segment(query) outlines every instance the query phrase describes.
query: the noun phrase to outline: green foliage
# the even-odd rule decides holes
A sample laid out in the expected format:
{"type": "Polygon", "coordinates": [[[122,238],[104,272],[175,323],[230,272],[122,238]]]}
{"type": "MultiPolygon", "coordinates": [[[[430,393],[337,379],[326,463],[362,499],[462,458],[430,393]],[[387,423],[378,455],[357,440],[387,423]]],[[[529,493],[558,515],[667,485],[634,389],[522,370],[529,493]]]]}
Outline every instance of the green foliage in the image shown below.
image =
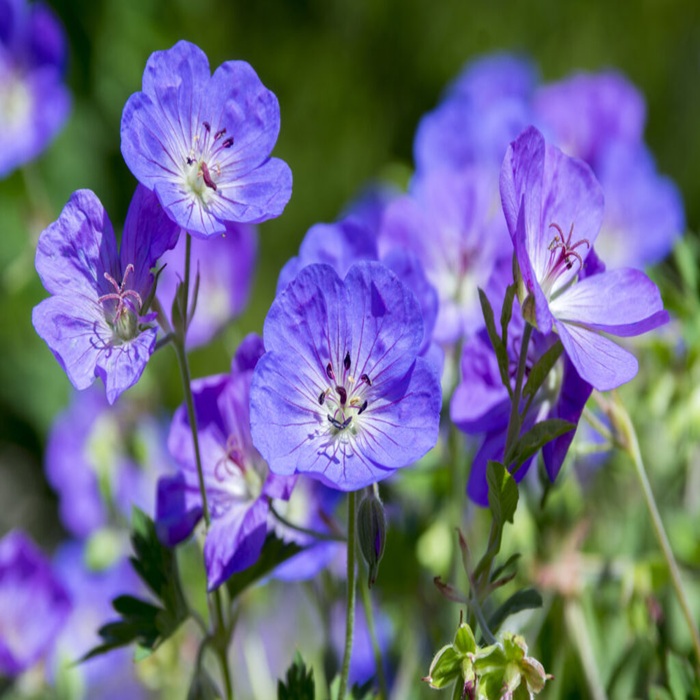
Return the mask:
{"type": "Polygon", "coordinates": [[[527,432],[519,438],[513,447],[510,455],[507,455],[506,462],[515,464],[517,468],[538,452],[544,445],[558,437],[576,428],[576,424],[560,419],[548,419],[537,423],[527,432]]]}
{"type": "MultiPolygon", "coordinates": [[[[506,344],[498,333],[495,323],[494,313],[488,298],[483,290],[479,289],[479,298],[484,319],[488,335],[498,361],[499,371],[503,385],[512,394],[509,371],[509,362],[506,344]]],[[[505,303],[502,312],[502,324],[504,320],[509,322],[509,315],[512,304],[513,298],[511,293],[510,300],[510,307],[505,303]]],[[[503,338],[507,337],[505,330],[503,338]]],[[[507,324],[503,328],[507,328],[507,324]]]]}
{"type": "Polygon", "coordinates": [[[533,588],[528,588],[517,591],[506,600],[490,617],[488,623],[489,629],[493,632],[497,631],[506,619],[509,616],[524,610],[540,608],[543,604],[542,598],[539,592],[533,588]]]}
{"type": "Polygon", "coordinates": [[[315,696],[315,684],[313,676],[313,670],[306,667],[301,655],[297,652],[293,662],[287,671],[285,681],[278,680],[277,693],[278,700],[314,700],[315,696]]]}
{"type": "Polygon", "coordinates": [[[531,369],[523,390],[523,397],[531,400],[535,395],[546,379],[552,369],[553,369],[563,350],[563,346],[558,339],[538,360],[531,369]]]}

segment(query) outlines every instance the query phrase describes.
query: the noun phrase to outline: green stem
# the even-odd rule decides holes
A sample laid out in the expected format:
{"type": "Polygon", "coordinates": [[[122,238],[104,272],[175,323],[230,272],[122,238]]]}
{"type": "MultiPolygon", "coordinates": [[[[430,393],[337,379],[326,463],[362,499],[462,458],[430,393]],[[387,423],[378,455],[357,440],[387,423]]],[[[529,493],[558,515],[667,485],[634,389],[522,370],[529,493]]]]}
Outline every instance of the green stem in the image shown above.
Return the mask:
{"type": "Polygon", "coordinates": [[[564,610],[566,624],[569,635],[577,649],[592,700],[607,700],[606,690],[602,683],[593,651],[593,647],[584,615],[579,602],[571,598],[566,600],[564,610]]]}
{"type": "Polygon", "coordinates": [[[377,639],[376,631],[369,587],[361,583],[359,584],[366,621],[370,636],[373,652],[380,691],[380,700],[388,700],[388,688],[384,671],[381,648],[377,639]]]}
{"type": "Polygon", "coordinates": [[[341,535],[337,535],[330,533],[323,533],[294,524],[276,510],[271,499],[270,498],[269,505],[270,511],[275,518],[283,525],[298,532],[311,536],[322,541],[327,541],[346,542],[346,538],[341,535]]]}
{"type": "Polygon", "coordinates": [[[700,670],[700,636],[682,582],[679,568],[662,522],[648,478],[639,446],[637,435],[629,415],[620,401],[616,400],[610,407],[612,411],[615,425],[618,430],[617,443],[621,449],[627,453],[633,462],[651,520],[654,531],[670,572],[673,586],[691,635],[696,658],[696,669],[700,670]]]}
{"type": "Polygon", "coordinates": [[[510,458],[510,454],[520,436],[520,432],[522,424],[522,417],[520,414],[520,403],[522,396],[523,383],[526,365],[528,348],[533,328],[531,325],[526,323],[522,336],[520,352],[509,420],[504,451],[504,462],[507,469],[510,458]]]}
{"type": "MultiPolygon", "coordinates": [[[[172,341],[177,356],[180,369],[185,400],[195,456],[200,494],[202,501],[203,514],[207,531],[211,523],[211,516],[207,498],[198,435],[196,415],[191,384],[191,375],[185,345],[185,341],[187,322],[185,322],[185,329],[183,333],[176,333],[172,341]]],[[[233,700],[233,691],[226,653],[229,640],[229,633],[225,621],[221,589],[217,588],[210,596],[210,608],[213,608],[215,648],[220,662],[222,675],[224,683],[226,700],[233,700]]],[[[190,235],[186,233],[187,237],[185,257],[185,279],[184,308],[187,310],[191,243],[190,235]]]]}
{"type": "Polygon", "coordinates": [[[355,613],[355,570],[356,548],[356,493],[351,491],[348,495],[348,531],[347,554],[347,593],[345,645],[337,700],[344,700],[346,694],[353,641],[355,613]]]}

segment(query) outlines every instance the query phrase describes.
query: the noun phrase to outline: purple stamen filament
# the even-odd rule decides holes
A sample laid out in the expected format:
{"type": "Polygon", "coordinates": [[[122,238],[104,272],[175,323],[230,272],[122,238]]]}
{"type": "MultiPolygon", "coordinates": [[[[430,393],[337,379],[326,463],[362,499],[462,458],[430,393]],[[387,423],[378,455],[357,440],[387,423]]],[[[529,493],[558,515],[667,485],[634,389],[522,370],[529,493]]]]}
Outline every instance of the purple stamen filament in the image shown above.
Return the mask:
{"type": "Polygon", "coordinates": [[[223,138],[227,131],[225,127],[218,130],[212,135],[212,126],[207,120],[202,122],[203,131],[195,136],[192,150],[185,159],[188,166],[198,163],[197,176],[202,178],[205,186],[213,191],[217,191],[218,187],[214,177],[218,179],[221,175],[221,166],[215,159],[221,151],[232,147],[234,143],[234,137],[223,138]],[[195,148],[200,155],[196,155],[195,148]]]}
{"type": "Polygon", "coordinates": [[[572,269],[575,259],[578,263],[578,272],[583,266],[583,258],[580,253],[575,250],[580,246],[585,245],[590,250],[590,242],[586,239],[581,239],[572,244],[574,225],[572,222],[568,236],[565,236],[560,226],[555,223],[550,223],[548,228],[554,228],[558,232],[551,241],[548,247],[550,254],[543,282],[549,282],[549,289],[561,274],[572,269]]]}
{"type": "Polygon", "coordinates": [[[126,268],[120,285],[108,272],[104,272],[104,278],[108,280],[115,290],[114,292],[103,295],[98,298],[99,304],[109,300],[117,301],[117,307],[115,311],[114,320],[117,321],[125,311],[132,310],[137,313],[139,312],[143,302],[139,293],[131,289],[125,289],[125,287],[129,274],[134,272],[134,265],[129,263],[126,268]],[[129,297],[133,298],[138,304],[138,308],[132,308],[132,304],[126,303],[129,297]]]}

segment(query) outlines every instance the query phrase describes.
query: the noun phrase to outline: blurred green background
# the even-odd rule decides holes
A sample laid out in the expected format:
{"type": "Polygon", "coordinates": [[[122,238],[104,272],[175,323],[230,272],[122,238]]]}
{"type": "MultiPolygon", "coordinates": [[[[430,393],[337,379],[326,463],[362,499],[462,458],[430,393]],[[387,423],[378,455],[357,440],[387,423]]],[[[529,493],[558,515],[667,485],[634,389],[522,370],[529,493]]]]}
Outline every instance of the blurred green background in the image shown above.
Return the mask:
{"type": "MultiPolygon", "coordinates": [[[[63,20],[71,49],[67,79],[74,96],[73,112],[65,129],[39,160],[0,183],[0,216],[3,244],[0,248],[0,329],[0,531],[20,524],[46,543],[58,536],[52,495],[42,479],[42,450],[52,418],[69,401],[69,382],[30,324],[31,308],[45,296],[33,267],[33,246],[40,230],[56,217],[74,189],[89,187],[100,196],[119,231],[135,184],[120,155],[119,127],[123,105],[131,93],[140,89],[143,68],[150,53],[185,38],[203,47],[213,68],[228,59],[247,59],[281,102],[282,128],[275,154],[290,163],[294,176],[293,196],[282,218],[261,225],[260,262],[251,306],[238,325],[207,350],[194,353],[195,376],[226,370],[236,339],[249,330],[260,331],[280,267],[295,252],[307,228],[315,222],[332,220],[370,178],[407,175],[412,164],[412,137],[421,115],[434,107],[444,87],[469,59],[494,50],[516,51],[532,57],[539,64],[543,81],[560,79],[575,70],[621,69],[645,93],[648,104],[647,139],[662,172],[677,180],[686,201],[688,228],[697,232],[700,224],[700,4],[695,0],[640,0],[636,2],[501,2],[497,0],[250,0],[243,2],[208,0],[53,0],[49,3],[63,20]]],[[[174,380],[174,358],[166,351],[146,372],[174,380]]],[[[180,390],[174,381],[164,397],[170,406],[180,401],[180,390]]]]}

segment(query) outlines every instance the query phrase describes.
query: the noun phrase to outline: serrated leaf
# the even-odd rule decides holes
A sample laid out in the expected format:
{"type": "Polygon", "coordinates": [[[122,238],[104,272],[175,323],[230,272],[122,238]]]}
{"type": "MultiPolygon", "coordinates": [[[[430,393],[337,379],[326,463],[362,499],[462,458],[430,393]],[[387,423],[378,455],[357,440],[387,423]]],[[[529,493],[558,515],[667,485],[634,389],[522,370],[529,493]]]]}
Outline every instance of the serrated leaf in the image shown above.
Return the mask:
{"type": "Polygon", "coordinates": [[[503,623],[509,616],[521,611],[529,609],[535,609],[541,607],[543,603],[540,593],[535,588],[528,588],[516,592],[507,599],[491,616],[488,622],[489,629],[493,632],[497,631],[503,623]]]}
{"type": "Polygon", "coordinates": [[[507,389],[510,395],[512,389],[510,384],[509,363],[506,346],[499,335],[495,324],[494,313],[488,298],[483,290],[479,288],[479,297],[486,328],[490,341],[496,355],[497,360],[502,383],[507,389]]]}
{"type": "Polygon", "coordinates": [[[307,668],[299,652],[297,652],[293,662],[287,671],[285,681],[278,680],[278,700],[314,700],[315,694],[315,684],[313,676],[313,670],[307,668]]]}
{"type": "Polygon", "coordinates": [[[522,394],[526,398],[534,396],[545,380],[561,355],[563,350],[563,346],[560,340],[557,340],[537,361],[530,371],[522,394]]]}
{"type": "Polygon", "coordinates": [[[535,424],[528,432],[521,436],[513,448],[512,455],[508,457],[508,462],[514,464],[517,468],[539,451],[543,446],[560,436],[576,428],[576,424],[571,422],[560,419],[549,419],[535,424]]]}
{"type": "Polygon", "coordinates": [[[225,583],[231,600],[235,599],[248,586],[267,575],[277,566],[302,551],[302,547],[295,543],[291,542],[286,543],[278,538],[273,534],[269,534],[263,546],[259,559],[250,567],[231,576],[225,583]]]}
{"type": "Polygon", "coordinates": [[[487,466],[488,501],[496,526],[502,528],[506,522],[513,522],[513,518],[517,508],[519,494],[517,484],[511,475],[505,468],[503,464],[490,460],[487,466]]]}

